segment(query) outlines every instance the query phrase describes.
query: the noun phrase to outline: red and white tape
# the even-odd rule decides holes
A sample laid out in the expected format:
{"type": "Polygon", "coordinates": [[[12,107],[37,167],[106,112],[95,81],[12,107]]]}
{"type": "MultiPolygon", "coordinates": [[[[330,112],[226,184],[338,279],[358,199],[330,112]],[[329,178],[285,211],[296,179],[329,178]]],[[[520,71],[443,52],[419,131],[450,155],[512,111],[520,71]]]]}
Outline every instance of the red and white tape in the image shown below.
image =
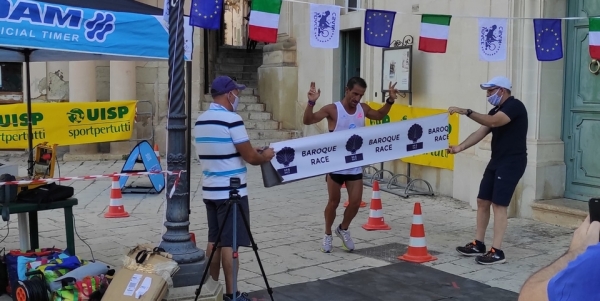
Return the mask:
{"type": "Polygon", "coordinates": [[[184,171],[151,171],[149,172],[137,172],[117,173],[101,175],[78,176],[70,177],[64,177],[43,179],[31,180],[26,180],[10,181],[0,182],[0,186],[7,185],[17,185],[40,184],[45,184],[49,183],[66,181],[85,180],[92,180],[104,178],[111,178],[115,176],[141,176],[158,174],[177,175],[176,184],[180,176],[184,171]]]}

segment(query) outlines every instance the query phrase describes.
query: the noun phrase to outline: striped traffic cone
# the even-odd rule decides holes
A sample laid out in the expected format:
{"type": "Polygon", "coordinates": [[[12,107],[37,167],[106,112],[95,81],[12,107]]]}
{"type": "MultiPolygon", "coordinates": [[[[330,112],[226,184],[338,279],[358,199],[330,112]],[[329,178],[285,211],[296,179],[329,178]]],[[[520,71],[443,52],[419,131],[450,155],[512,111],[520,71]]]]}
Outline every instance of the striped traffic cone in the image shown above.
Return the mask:
{"type": "Polygon", "coordinates": [[[425,233],[422,216],[421,207],[419,202],[416,202],[414,208],[413,223],[412,223],[410,235],[410,240],[408,248],[407,253],[403,255],[398,257],[398,259],[410,262],[417,263],[422,263],[437,260],[437,258],[429,254],[426,244],[425,233]]]}
{"type": "Polygon", "coordinates": [[[366,230],[389,230],[392,228],[384,222],[384,220],[382,209],[382,202],[380,196],[379,186],[378,181],[374,180],[372,187],[372,197],[368,222],[361,227],[366,230]]]}
{"type": "Polygon", "coordinates": [[[125,211],[124,205],[122,203],[122,199],[121,188],[119,182],[119,176],[113,176],[110,197],[110,204],[108,210],[103,217],[108,218],[115,218],[130,217],[129,213],[125,211]]]}

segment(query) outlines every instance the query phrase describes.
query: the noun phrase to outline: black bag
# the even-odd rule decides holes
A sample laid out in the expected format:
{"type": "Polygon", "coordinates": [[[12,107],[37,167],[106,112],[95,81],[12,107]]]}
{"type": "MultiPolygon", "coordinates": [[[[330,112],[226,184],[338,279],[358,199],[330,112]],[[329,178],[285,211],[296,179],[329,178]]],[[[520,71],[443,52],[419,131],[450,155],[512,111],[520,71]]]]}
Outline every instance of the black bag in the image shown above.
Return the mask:
{"type": "Polygon", "coordinates": [[[17,195],[17,202],[34,203],[38,204],[66,200],[74,195],[74,188],[69,186],[65,186],[54,183],[50,183],[35,188],[23,191],[17,195]]]}
{"type": "MultiPolygon", "coordinates": [[[[2,217],[3,221],[10,221],[10,214],[8,208],[8,203],[16,201],[18,188],[17,185],[0,185],[0,204],[2,204],[2,217]]],[[[8,174],[2,174],[0,177],[0,182],[16,181],[16,177],[12,175],[8,174]]]]}

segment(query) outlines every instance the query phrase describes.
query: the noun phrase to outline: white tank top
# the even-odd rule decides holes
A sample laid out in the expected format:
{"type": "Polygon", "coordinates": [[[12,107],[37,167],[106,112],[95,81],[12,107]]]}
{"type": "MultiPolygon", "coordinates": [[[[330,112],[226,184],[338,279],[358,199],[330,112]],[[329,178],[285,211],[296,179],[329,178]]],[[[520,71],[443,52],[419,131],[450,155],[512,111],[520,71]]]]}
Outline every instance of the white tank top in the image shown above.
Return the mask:
{"type": "MultiPolygon", "coordinates": [[[[340,101],[334,103],[336,107],[337,113],[337,120],[336,125],[333,132],[339,131],[348,130],[365,126],[365,119],[364,112],[360,103],[359,104],[356,109],[356,112],[352,115],[347,113],[347,112],[340,101]]],[[[333,172],[335,174],[343,174],[347,175],[362,174],[362,167],[356,167],[352,168],[333,172]]]]}

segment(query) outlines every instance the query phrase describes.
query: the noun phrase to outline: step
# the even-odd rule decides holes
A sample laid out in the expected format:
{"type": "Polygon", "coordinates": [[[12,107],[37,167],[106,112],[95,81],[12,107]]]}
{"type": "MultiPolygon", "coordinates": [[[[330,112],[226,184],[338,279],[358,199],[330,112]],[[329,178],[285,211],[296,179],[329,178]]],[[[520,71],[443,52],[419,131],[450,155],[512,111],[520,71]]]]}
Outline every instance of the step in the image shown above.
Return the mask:
{"type": "MultiPolygon", "coordinates": [[[[254,95],[244,95],[244,93],[241,93],[240,98],[240,102],[243,103],[258,103],[258,97],[254,95]]],[[[213,99],[211,95],[210,94],[206,94],[204,103],[205,102],[209,103],[213,101],[213,99]]],[[[250,89],[245,89],[248,90],[252,90],[250,89]]]]}
{"type": "Polygon", "coordinates": [[[220,49],[219,49],[217,54],[217,58],[242,58],[261,59],[263,58],[263,54],[262,50],[257,50],[249,53],[244,49],[241,50],[237,49],[226,49],[222,48],[220,49]]]}
{"type": "Polygon", "coordinates": [[[259,76],[257,71],[251,72],[236,72],[238,71],[231,72],[227,72],[219,70],[216,70],[216,76],[221,76],[223,75],[228,76],[232,78],[237,81],[242,80],[258,80],[259,76]]]}
{"type": "Polygon", "coordinates": [[[217,61],[216,64],[224,64],[243,65],[260,66],[263,62],[262,57],[258,58],[259,57],[228,57],[224,56],[226,57],[217,57],[217,61]]]}
{"type": "Polygon", "coordinates": [[[257,87],[258,85],[258,80],[247,80],[241,79],[243,80],[239,80],[235,81],[239,84],[242,84],[248,87],[257,87]]]}
{"type": "MultiPolygon", "coordinates": [[[[241,100],[237,108],[238,113],[239,112],[246,111],[265,111],[265,104],[259,103],[257,103],[241,102],[241,100]]],[[[201,105],[201,110],[208,110],[210,106],[211,102],[202,102],[201,105]]]]}
{"type": "Polygon", "coordinates": [[[299,137],[299,133],[297,131],[281,130],[247,130],[248,134],[251,141],[258,140],[278,140],[282,141],[287,140],[294,139],[299,137]]]}
{"type": "Polygon", "coordinates": [[[556,199],[536,201],[531,205],[533,210],[533,216],[534,220],[569,228],[578,228],[588,214],[588,203],[586,202],[563,198],[556,199]]]}
{"type": "Polygon", "coordinates": [[[270,146],[271,143],[275,143],[287,140],[289,139],[268,139],[266,140],[251,140],[252,146],[255,147],[259,147],[270,146]]]}
{"type": "Polygon", "coordinates": [[[253,130],[279,130],[280,126],[280,123],[274,120],[247,120],[243,122],[245,126],[248,131],[253,130]]]}
{"type": "MultiPolygon", "coordinates": [[[[243,118],[241,119],[245,122],[249,120],[261,121],[265,121],[272,120],[272,114],[267,112],[255,111],[242,111],[240,112],[236,112],[243,118]]],[[[204,113],[204,111],[200,111],[193,115],[196,119],[200,114],[204,113]]]]}

